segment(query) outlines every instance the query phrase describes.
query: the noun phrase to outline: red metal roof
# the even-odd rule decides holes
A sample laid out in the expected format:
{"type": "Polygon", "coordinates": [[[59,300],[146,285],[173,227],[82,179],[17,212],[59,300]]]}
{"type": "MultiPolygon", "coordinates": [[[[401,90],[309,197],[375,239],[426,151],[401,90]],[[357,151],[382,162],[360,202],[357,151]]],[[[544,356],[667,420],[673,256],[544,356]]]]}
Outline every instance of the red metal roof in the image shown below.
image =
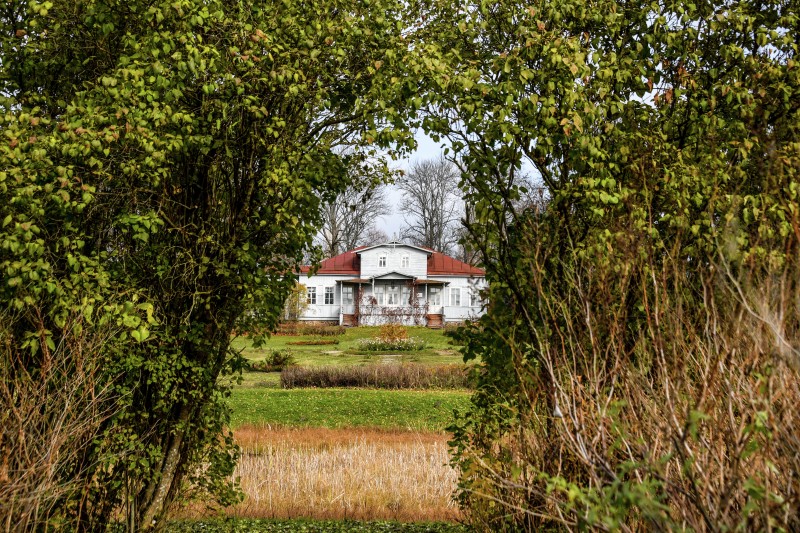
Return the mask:
{"type": "MultiPolygon", "coordinates": [[[[344,253],[322,261],[316,274],[335,274],[340,275],[345,274],[360,275],[360,256],[354,252],[366,248],[362,246],[344,253]]],[[[301,266],[301,273],[308,273],[311,266],[301,266]]]]}
{"type": "Polygon", "coordinates": [[[428,275],[453,275],[476,276],[484,276],[486,271],[468,264],[438,252],[434,252],[428,257],[427,272],[428,275]]]}
{"type": "MultiPolygon", "coordinates": [[[[431,250],[427,263],[427,275],[450,275],[473,276],[484,276],[485,272],[481,269],[440,253],[431,250]]],[[[366,247],[360,247],[322,261],[316,274],[360,275],[360,257],[356,252],[366,247]]],[[[307,274],[310,270],[310,266],[303,266],[300,271],[307,274]]]]}

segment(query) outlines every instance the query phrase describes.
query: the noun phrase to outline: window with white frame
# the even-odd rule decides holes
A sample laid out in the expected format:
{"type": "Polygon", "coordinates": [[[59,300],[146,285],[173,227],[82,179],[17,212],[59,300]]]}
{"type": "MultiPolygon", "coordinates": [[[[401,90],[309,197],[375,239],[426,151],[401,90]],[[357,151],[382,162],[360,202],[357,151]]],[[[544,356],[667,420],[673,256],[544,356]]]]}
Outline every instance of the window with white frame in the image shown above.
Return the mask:
{"type": "Polygon", "coordinates": [[[404,285],[400,287],[401,292],[400,301],[401,305],[409,305],[412,303],[411,298],[411,287],[407,285],[404,285]]]}
{"type": "Polygon", "coordinates": [[[334,303],[334,288],[332,287],[325,287],[324,300],[325,305],[333,305],[334,303]]]}
{"type": "Polygon", "coordinates": [[[400,303],[399,298],[399,287],[392,283],[387,290],[387,299],[386,301],[387,305],[397,305],[400,303]]]}
{"type": "Polygon", "coordinates": [[[378,259],[378,266],[381,267],[386,267],[387,262],[387,258],[386,255],[380,255],[378,259]]]}
{"type": "Polygon", "coordinates": [[[450,288],[450,306],[457,307],[461,305],[461,288],[450,288]]]}
{"type": "Polygon", "coordinates": [[[408,268],[409,266],[409,257],[408,255],[404,255],[401,259],[401,268],[408,268]]]}
{"type": "Polygon", "coordinates": [[[311,305],[315,305],[317,303],[316,292],[316,287],[308,287],[307,290],[307,303],[311,305]]]}
{"type": "Polygon", "coordinates": [[[441,306],[441,287],[432,286],[428,288],[428,303],[432,306],[441,306]]]}
{"type": "Polygon", "coordinates": [[[354,287],[350,285],[342,285],[342,303],[345,305],[352,305],[354,301],[354,287]]]}
{"type": "Polygon", "coordinates": [[[382,285],[376,285],[374,288],[374,295],[377,305],[384,305],[384,292],[385,287],[382,285]]]}

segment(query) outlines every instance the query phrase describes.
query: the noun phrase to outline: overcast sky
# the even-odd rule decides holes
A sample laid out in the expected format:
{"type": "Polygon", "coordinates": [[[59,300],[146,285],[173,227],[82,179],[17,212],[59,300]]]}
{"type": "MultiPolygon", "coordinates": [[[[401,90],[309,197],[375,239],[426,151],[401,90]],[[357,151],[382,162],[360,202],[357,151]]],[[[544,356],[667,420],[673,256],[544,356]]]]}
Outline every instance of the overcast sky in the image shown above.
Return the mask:
{"type": "MultiPolygon", "coordinates": [[[[436,143],[420,130],[417,131],[416,138],[418,145],[417,150],[405,159],[396,161],[392,167],[407,170],[413,162],[429,159],[438,159],[444,150],[440,147],[443,141],[436,143]]],[[[393,207],[393,211],[390,215],[382,217],[378,220],[377,228],[383,230],[391,240],[396,234],[399,238],[400,230],[403,224],[403,218],[397,207],[402,197],[401,193],[394,187],[390,187],[389,190],[388,198],[393,207]]]]}

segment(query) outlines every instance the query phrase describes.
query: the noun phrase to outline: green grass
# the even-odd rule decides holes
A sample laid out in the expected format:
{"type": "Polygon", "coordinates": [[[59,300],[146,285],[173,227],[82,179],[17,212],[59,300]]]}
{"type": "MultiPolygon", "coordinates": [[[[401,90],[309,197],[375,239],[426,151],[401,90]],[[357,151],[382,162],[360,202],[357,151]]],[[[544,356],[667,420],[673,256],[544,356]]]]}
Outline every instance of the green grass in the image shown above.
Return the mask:
{"type": "Polygon", "coordinates": [[[264,533],[292,533],[296,532],[317,533],[343,533],[347,532],[360,533],[466,533],[471,530],[461,525],[442,523],[404,523],[383,521],[377,522],[342,521],[297,519],[287,520],[263,519],[240,519],[231,518],[222,520],[191,520],[170,522],[166,528],[169,533],[243,533],[247,532],[264,533]]]}
{"type": "MultiPolygon", "coordinates": [[[[380,327],[356,327],[347,329],[343,335],[325,338],[340,340],[338,345],[291,345],[287,343],[293,342],[311,340],[317,336],[272,336],[262,349],[253,348],[250,339],[241,336],[233,341],[234,348],[239,349],[246,358],[256,360],[265,357],[265,350],[278,349],[289,349],[300,366],[330,366],[363,364],[376,361],[381,353],[359,351],[359,339],[374,337],[378,334],[380,327]]],[[[442,330],[434,330],[423,327],[408,327],[409,336],[423,339],[427,347],[420,351],[401,353],[395,360],[399,362],[415,362],[434,365],[461,363],[463,359],[457,348],[449,343],[451,339],[445,337],[442,330]]]]}
{"type": "Polygon", "coordinates": [[[231,423],[234,428],[244,424],[334,428],[363,427],[434,431],[443,431],[451,424],[454,409],[466,409],[470,395],[464,391],[426,391],[343,389],[295,389],[287,390],[263,388],[234,388],[230,400],[232,411],[231,423]]]}

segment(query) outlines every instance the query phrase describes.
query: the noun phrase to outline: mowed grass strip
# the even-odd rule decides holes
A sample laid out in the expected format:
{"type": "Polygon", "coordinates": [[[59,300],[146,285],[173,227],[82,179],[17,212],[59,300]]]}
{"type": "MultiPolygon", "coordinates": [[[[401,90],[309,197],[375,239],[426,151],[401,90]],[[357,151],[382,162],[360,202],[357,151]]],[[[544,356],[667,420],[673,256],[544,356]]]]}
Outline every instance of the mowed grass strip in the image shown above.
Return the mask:
{"type": "Polygon", "coordinates": [[[336,428],[368,427],[420,431],[443,431],[452,423],[454,410],[464,410],[469,403],[468,391],[416,391],[394,390],[338,389],[294,389],[288,390],[261,388],[234,388],[229,401],[232,409],[231,424],[234,429],[243,425],[336,428]]]}

